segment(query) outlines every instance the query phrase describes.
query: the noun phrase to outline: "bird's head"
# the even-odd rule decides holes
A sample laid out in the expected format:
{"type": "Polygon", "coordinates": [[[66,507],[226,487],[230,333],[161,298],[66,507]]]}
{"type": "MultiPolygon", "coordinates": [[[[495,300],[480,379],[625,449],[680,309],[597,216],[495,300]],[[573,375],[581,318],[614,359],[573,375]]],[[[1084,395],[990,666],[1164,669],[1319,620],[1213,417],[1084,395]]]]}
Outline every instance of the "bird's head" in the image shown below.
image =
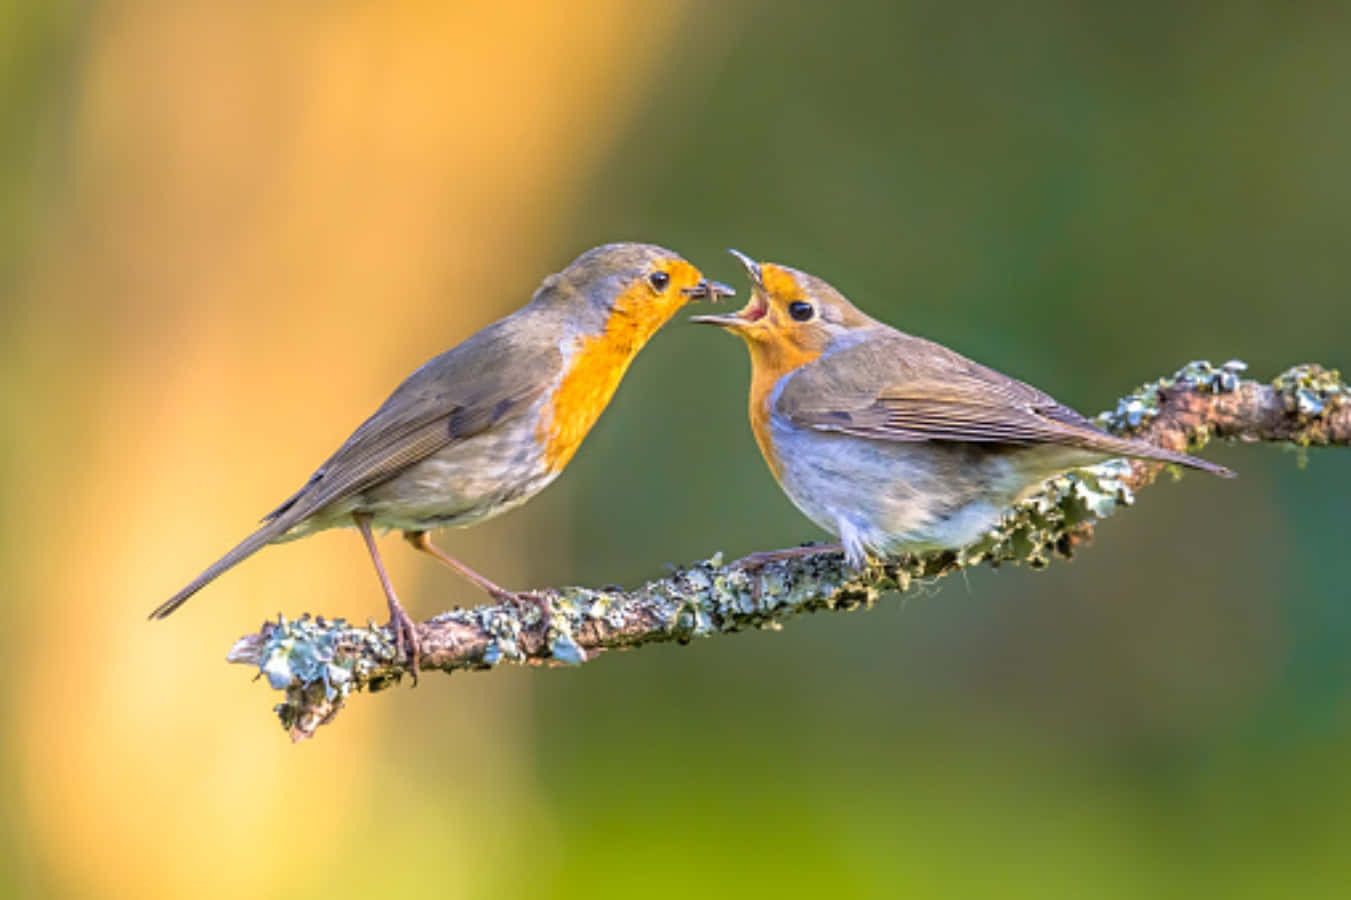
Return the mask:
{"type": "Polygon", "coordinates": [[[692,317],[693,322],[716,325],[740,336],[746,341],[753,360],[793,367],[820,357],[836,341],[847,337],[858,329],[874,326],[876,322],[855,307],[831,285],[817,277],[788,267],[770,263],[758,263],[736,250],[730,250],[746,270],[751,283],[751,296],[745,307],[730,315],[703,315],[692,317]]]}
{"type": "Polygon", "coordinates": [[[732,289],[716,282],[709,282],[696,267],[674,252],[656,245],[637,243],[615,243],[596,247],[583,253],[561,272],[546,281],[556,295],[571,302],[582,301],[602,312],[607,322],[611,315],[618,314],[656,329],[687,303],[702,299],[716,300],[735,293],[732,289]]]}

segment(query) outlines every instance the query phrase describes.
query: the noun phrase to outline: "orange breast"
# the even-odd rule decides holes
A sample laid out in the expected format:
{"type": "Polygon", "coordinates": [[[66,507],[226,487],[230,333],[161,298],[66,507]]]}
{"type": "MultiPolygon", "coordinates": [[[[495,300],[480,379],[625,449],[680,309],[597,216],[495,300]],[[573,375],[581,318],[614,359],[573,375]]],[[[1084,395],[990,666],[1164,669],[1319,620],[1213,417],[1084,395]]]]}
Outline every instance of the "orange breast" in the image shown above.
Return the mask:
{"type": "Polygon", "coordinates": [[[752,367],[749,400],[749,417],[752,430],[763,457],[777,480],[781,477],[782,464],[775,451],[770,430],[770,397],[775,387],[783,377],[819,357],[819,353],[804,350],[790,342],[748,342],[752,367]]]}
{"type": "Polygon", "coordinates": [[[541,421],[536,437],[544,445],[546,462],[552,471],[561,470],[570,460],[611,399],[633,359],[647,341],[681,305],[677,292],[675,302],[663,303],[641,284],[628,291],[617,300],[602,333],[583,338],[575,349],[563,378],[551,397],[546,416],[541,421]]]}
{"type": "Polygon", "coordinates": [[[777,379],[755,377],[760,373],[753,373],[749,401],[749,418],[752,431],[763,457],[776,479],[780,478],[782,466],[774,450],[770,430],[770,419],[769,398],[777,379]]]}

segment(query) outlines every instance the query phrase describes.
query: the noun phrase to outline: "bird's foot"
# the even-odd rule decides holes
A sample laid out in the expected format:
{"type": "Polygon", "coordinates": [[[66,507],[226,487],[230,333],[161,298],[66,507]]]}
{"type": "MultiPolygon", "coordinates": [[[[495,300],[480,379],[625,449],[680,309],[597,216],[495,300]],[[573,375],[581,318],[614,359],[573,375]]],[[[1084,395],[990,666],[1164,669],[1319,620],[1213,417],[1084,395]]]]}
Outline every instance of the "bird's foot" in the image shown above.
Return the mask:
{"type": "Polygon", "coordinates": [[[405,660],[412,678],[413,686],[417,686],[420,670],[421,641],[415,624],[400,604],[396,600],[389,605],[390,619],[386,626],[394,633],[396,658],[405,660]]]}

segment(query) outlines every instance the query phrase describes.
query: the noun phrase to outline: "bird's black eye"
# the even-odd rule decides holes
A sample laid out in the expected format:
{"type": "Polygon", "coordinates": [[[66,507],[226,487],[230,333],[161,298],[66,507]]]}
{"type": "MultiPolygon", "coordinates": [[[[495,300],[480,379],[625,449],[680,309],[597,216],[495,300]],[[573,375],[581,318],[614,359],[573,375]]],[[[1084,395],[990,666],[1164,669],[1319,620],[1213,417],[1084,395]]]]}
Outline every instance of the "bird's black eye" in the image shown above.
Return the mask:
{"type": "Polygon", "coordinates": [[[788,304],[787,310],[791,318],[800,322],[805,322],[809,320],[813,317],[815,312],[814,307],[810,303],[803,301],[794,301],[788,304]]]}
{"type": "Polygon", "coordinates": [[[670,277],[668,273],[664,271],[654,271],[648,276],[648,280],[652,287],[659,292],[665,290],[669,283],[670,277]]]}

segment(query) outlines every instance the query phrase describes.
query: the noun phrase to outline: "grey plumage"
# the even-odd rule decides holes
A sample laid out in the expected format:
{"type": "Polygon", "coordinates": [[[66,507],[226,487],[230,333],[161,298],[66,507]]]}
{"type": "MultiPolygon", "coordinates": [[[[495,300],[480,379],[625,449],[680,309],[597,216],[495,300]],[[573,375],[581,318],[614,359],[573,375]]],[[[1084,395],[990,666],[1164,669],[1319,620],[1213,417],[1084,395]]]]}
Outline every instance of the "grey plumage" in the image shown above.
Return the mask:
{"type": "Polygon", "coordinates": [[[1019,445],[1052,444],[1098,452],[1111,456],[1132,456],[1176,463],[1228,477],[1234,474],[1222,466],[1142,442],[1113,436],[1039,389],[976,363],[939,344],[882,326],[854,333],[841,349],[830,351],[786,378],[774,410],[801,426],[887,441],[953,441],[1019,445]]]}
{"type": "MultiPolygon", "coordinates": [[[[150,614],[153,619],[166,617],[207,584],[266,545],[296,538],[327,528],[353,525],[353,514],[369,517],[370,525],[414,532],[448,524],[467,525],[522,504],[559,474],[548,465],[538,434],[550,394],[559,386],[567,361],[583,337],[603,332],[616,298],[627,288],[644,284],[656,266],[671,264],[679,268],[682,279],[702,277],[670,250],[646,244],[609,244],[585,252],[562,272],[545,278],[529,304],[425,363],[400,384],[381,406],[314,473],[302,487],[263,518],[261,527],[150,614]]],[[[711,292],[702,280],[697,287],[672,282],[671,292],[658,292],[673,313],[681,302],[711,292]]]]}

